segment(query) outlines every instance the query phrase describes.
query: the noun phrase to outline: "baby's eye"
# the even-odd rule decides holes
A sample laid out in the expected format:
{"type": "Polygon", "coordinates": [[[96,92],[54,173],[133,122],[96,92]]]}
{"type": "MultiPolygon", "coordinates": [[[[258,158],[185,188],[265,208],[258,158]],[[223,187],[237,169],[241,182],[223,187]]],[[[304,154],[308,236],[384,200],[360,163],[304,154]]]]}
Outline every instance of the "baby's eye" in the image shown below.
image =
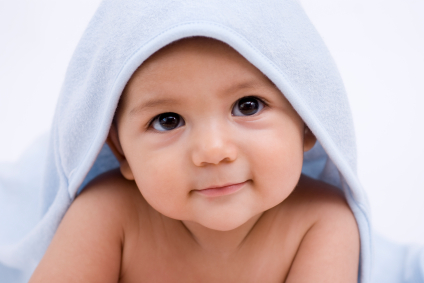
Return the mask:
{"type": "Polygon", "coordinates": [[[254,114],[262,110],[264,106],[264,104],[261,100],[257,98],[252,96],[247,96],[249,97],[244,97],[237,101],[233,108],[232,113],[233,116],[249,116],[254,114]]]}
{"type": "Polygon", "coordinates": [[[151,123],[152,127],[156,130],[161,131],[169,131],[182,126],[185,124],[184,121],[180,115],[175,113],[169,112],[167,113],[163,113],[155,117],[151,123]]]}

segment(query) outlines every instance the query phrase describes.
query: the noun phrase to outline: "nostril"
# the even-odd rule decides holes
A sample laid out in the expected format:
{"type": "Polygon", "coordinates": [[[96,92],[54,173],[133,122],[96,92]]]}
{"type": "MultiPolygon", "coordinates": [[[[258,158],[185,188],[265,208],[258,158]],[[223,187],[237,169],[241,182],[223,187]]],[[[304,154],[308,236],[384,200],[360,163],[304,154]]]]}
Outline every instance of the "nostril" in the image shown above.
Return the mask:
{"type": "Polygon", "coordinates": [[[226,163],[234,161],[237,157],[237,148],[233,145],[223,144],[219,146],[207,147],[209,146],[204,146],[193,151],[192,155],[193,162],[196,166],[217,165],[221,163],[226,163]]]}

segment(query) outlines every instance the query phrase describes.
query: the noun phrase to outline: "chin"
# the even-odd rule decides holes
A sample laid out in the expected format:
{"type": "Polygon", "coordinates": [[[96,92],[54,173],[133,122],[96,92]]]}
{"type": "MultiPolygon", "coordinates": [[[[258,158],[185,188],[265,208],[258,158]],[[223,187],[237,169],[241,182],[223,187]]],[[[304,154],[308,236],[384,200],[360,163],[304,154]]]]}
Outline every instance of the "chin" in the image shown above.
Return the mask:
{"type": "Polygon", "coordinates": [[[220,231],[230,231],[235,229],[243,225],[255,216],[250,214],[246,215],[241,214],[237,212],[233,214],[221,215],[218,217],[210,217],[199,219],[196,222],[205,227],[213,230],[220,231]]]}

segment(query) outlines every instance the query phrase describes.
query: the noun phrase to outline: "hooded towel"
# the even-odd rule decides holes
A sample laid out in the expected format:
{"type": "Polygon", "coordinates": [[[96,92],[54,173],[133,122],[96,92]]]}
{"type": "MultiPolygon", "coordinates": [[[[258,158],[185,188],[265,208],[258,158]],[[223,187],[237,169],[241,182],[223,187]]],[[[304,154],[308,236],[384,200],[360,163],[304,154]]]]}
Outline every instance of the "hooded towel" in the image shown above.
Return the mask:
{"type": "MultiPolygon", "coordinates": [[[[359,282],[371,282],[371,275],[376,279],[386,277],[395,278],[382,273],[371,273],[372,241],[367,200],[356,173],[356,152],[354,130],[349,105],[343,84],[334,62],[319,35],[296,0],[160,0],[105,0],[101,4],[85,32],[71,60],[60,95],[50,133],[37,142],[15,166],[0,166],[0,282],[26,282],[45,252],[62,218],[75,197],[89,181],[98,175],[119,165],[105,142],[121,93],[134,71],[152,54],[169,43],[186,37],[201,36],[213,38],[226,43],[237,51],[275,83],[319,140],[313,148],[304,155],[303,173],[331,184],[343,191],[358,223],[361,241],[359,282]]],[[[421,253],[416,253],[411,260],[416,266],[410,278],[424,278],[417,259],[421,253]]],[[[395,255],[405,255],[405,249],[399,248],[395,255]]],[[[394,249],[388,244],[382,248],[389,252],[394,249]]],[[[395,276],[404,276],[400,267],[395,276]]],[[[389,261],[387,265],[393,265],[396,261],[389,261]]],[[[400,281],[375,281],[380,282],[404,282],[400,281]]]]}

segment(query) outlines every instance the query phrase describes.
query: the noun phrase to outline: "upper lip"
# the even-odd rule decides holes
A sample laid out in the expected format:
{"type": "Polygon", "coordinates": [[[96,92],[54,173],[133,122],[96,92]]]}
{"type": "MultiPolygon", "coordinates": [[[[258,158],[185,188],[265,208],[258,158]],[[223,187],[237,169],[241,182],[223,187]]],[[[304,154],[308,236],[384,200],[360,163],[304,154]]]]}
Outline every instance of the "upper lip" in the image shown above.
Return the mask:
{"type": "Polygon", "coordinates": [[[246,182],[248,181],[244,181],[242,182],[238,182],[226,183],[222,185],[216,185],[210,186],[206,188],[200,189],[198,189],[199,191],[202,190],[214,189],[218,189],[230,186],[232,185],[236,185],[241,184],[246,182]]]}

